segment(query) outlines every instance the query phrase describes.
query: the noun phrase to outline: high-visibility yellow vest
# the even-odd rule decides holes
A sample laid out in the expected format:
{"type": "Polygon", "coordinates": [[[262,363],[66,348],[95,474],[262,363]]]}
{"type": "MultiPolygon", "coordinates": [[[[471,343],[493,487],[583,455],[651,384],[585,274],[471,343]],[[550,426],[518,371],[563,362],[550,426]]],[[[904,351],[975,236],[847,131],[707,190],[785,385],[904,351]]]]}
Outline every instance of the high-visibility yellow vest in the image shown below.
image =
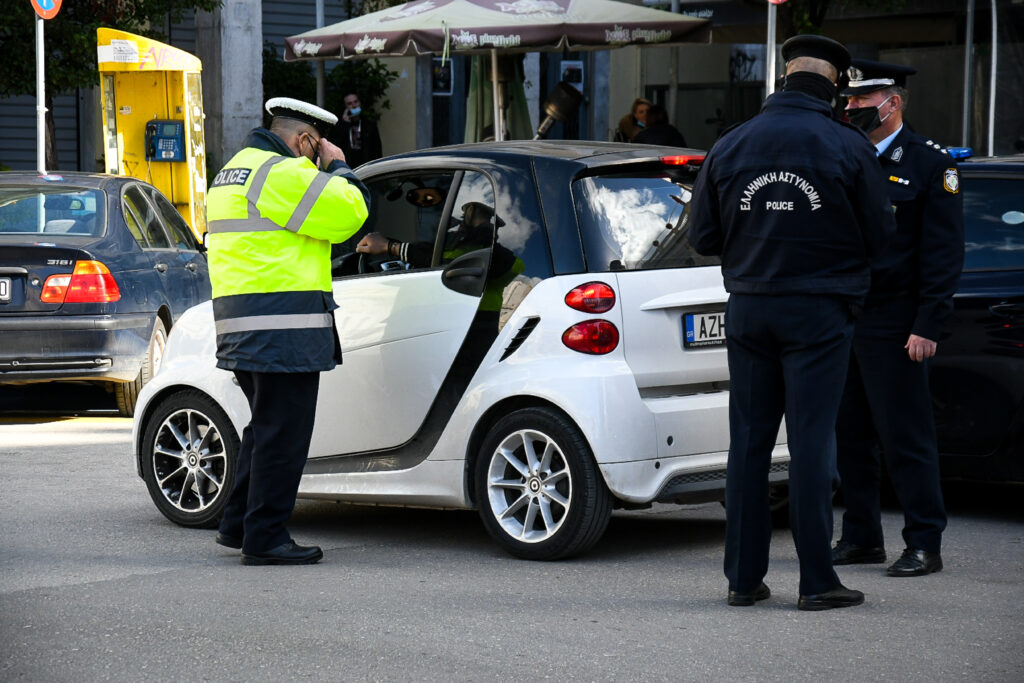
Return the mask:
{"type": "Polygon", "coordinates": [[[331,293],[330,244],[346,240],[360,228],[368,215],[363,193],[343,177],[319,171],[308,158],[286,156],[249,146],[235,155],[216,176],[207,194],[208,257],[217,332],[219,368],[266,372],[300,372],[326,370],[334,366],[333,298],[331,293]]]}

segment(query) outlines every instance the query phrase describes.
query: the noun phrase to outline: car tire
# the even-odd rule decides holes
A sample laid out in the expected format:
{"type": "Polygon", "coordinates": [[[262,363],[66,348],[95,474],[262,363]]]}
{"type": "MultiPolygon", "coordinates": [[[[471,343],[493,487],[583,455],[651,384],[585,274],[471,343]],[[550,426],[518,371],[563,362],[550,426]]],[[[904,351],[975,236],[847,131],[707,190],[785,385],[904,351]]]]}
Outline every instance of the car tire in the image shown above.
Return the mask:
{"type": "Polygon", "coordinates": [[[518,410],[500,419],[491,429],[485,438],[475,466],[475,480],[479,511],[486,529],[507,552],[520,558],[534,560],[558,560],[585,552],[599,540],[606,528],[611,515],[612,499],[586,440],[576,425],[561,413],[548,408],[535,407],[518,410]]]}
{"type": "Polygon", "coordinates": [[[141,467],[151,498],[161,513],[174,523],[187,527],[212,528],[218,523],[233,486],[239,448],[239,438],[225,412],[209,396],[194,390],[187,390],[173,394],[161,402],[150,414],[143,428],[141,467]]]}
{"type": "Polygon", "coordinates": [[[159,368],[167,342],[167,331],[162,319],[158,316],[151,335],[144,360],[136,378],[129,382],[118,383],[114,385],[114,393],[119,413],[122,416],[129,417],[133,416],[139,393],[144,385],[155,375],[159,368]]]}

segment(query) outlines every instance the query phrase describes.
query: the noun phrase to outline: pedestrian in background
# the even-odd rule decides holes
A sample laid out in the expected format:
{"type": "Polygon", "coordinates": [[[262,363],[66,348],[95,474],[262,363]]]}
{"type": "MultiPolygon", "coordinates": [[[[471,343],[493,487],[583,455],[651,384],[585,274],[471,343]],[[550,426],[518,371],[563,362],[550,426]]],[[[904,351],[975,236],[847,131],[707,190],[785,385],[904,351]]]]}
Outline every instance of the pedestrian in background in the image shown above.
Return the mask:
{"type": "Polygon", "coordinates": [[[875,444],[879,440],[895,492],[904,512],[903,536],[906,546],[900,558],[886,570],[889,576],[918,576],[942,570],[941,537],[947,521],[940,484],[938,452],[928,379],[928,361],[937,351],[937,342],[948,335],[945,323],[951,313],[963,262],[964,246],[961,198],[957,165],[939,145],[911,131],[902,121],[907,101],[906,79],[917,70],[906,66],[855,59],[851,70],[846,113],[850,121],[865,131],[876,148],[880,164],[879,172],[895,209],[897,231],[890,250],[873,266],[871,289],[855,331],[850,369],[837,425],[839,471],[845,506],[841,537],[833,552],[834,565],[886,562],[880,511],[881,466],[875,444]]]}
{"type": "Polygon", "coordinates": [[[622,142],[631,142],[637,133],[645,127],[648,113],[651,103],[650,101],[644,98],[638,98],[633,101],[630,112],[621,118],[613,141],[622,142]]]}
{"type": "Polygon", "coordinates": [[[361,106],[359,96],[353,92],[344,97],[345,110],[342,116],[341,131],[341,146],[347,162],[351,168],[355,168],[367,162],[379,159],[382,155],[382,145],[377,124],[367,118],[361,106]]]}
{"type": "Polygon", "coordinates": [[[273,98],[265,104],[273,119],[270,127],[251,130],[245,146],[215,177],[208,194],[208,252],[217,345],[217,367],[233,372],[250,408],[251,417],[242,434],[233,488],[224,511],[215,542],[242,551],[241,562],[248,565],[316,563],[324,555],[319,547],[297,545],[284,526],[292,512],[312,436],[320,374],[341,362],[340,343],[334,326],[330,244],[344,241],[361,227],[367,216],[367,192],[346,164],[344,154],[326,138],[337,117],[318,107],[292,98],[273,98]]]}
{"type": "Polygon", "coordinates": [[[731,293],[726,309],[728,363],[730,374],[730,450],[727,468],[725,574],[728,580],[728,605],[747,606],[771,596],[766,582],[771,534],[768,475],[780,423],[785,414],[789,446],[790,520],[800,568],[799,610],[821,610],[862,604],[863,593],[843,587],[832,565],[832,484],[835,471],[835,422],[849,358],[855,309],[869,289],[870,261],[882,253],[896,226],[872,148],[862,132],[833,118],[839,73],[850,65],[850,54],[840,43],[818,35],[789,38],[781,48],[787,72],[783,89],[767,99],[759,115],[727,132],[709,152],[693,189],[689,227],[691,243],[700,254],[721,255],[725,288],[731,293]]]}
{"type": "Polygon", "coordinates": [[[686,147],[685,139],[678,129],[669,123],[667,110],[663,106],[655,104],[649,107],[646,127],[639,131],[634,137],[632,141],[639,144],[647,144],[680,147],[686,147]]]}

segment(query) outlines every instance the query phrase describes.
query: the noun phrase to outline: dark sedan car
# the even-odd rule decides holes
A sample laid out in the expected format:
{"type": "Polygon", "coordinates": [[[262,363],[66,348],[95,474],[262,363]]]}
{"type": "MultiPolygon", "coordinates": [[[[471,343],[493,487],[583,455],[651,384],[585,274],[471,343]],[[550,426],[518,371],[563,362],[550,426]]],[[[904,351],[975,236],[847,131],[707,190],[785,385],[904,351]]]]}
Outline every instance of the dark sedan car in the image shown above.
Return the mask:
{"type": "Polygon", "coordinates": [[[48,381],[101,381],[112,387],[121,415],[133,415],[138,392],[159,366],[169,330],[186,309],[211,297],[206,257],[200,244],[172,204],[153,186],[130,177],[73,173],[42,175],[10,171],[0,177],[0,384],[23,384],[48,381]]]}
{"type": "Polygon", "coordinates": [[[951,337],[940,343],[931,374],[933,402],[944,477],[979,480],[1024,482],[1024,156],[970,160],[960,164],[964,197],[965,260],[962,278],[956,295],[951,337]]]}

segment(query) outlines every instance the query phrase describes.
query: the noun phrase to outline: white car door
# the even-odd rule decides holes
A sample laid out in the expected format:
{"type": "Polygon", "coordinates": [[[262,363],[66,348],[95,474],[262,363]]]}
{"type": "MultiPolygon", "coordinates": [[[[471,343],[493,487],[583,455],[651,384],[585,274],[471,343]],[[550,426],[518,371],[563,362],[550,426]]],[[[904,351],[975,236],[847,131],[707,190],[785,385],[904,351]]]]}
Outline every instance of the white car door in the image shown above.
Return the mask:
{"type": "MultiPolygon", "coordinates": [[[[461,224],[461,206],[471,199],[493,203],[492,185],[482,173],[432,170],[428,172],[395,174],[365,180],[373,201],[365,227],[341,248],[351,252],[365,233],[374,232],[410,245],[406,262],[388,261],[380,257],[362,260],[360,268],[369,272],[334,276],[334,297],[340,308],[334,314],[343,352],[343,363],[321,377],[315,428],[310,451],[311,460],[329,458],[341,472],[360,468],[349,455],[370,455],[380,467],[390,451],[406,444],[423,428],[432,405],[437,413],[454,406],[454,401],[438,401],[439,391],[460,394],[475,368],[465,368],[467,358],[479,358],[483,353],[467,353],[466,345],[490,343],[468,334],[477,315],[485,280],[491,245],[476,245],[450,264],[444,264],[445,238],[461,224]]],[[[340,260],[352,268],[359,260],[355,253],[340,260]]]]}

